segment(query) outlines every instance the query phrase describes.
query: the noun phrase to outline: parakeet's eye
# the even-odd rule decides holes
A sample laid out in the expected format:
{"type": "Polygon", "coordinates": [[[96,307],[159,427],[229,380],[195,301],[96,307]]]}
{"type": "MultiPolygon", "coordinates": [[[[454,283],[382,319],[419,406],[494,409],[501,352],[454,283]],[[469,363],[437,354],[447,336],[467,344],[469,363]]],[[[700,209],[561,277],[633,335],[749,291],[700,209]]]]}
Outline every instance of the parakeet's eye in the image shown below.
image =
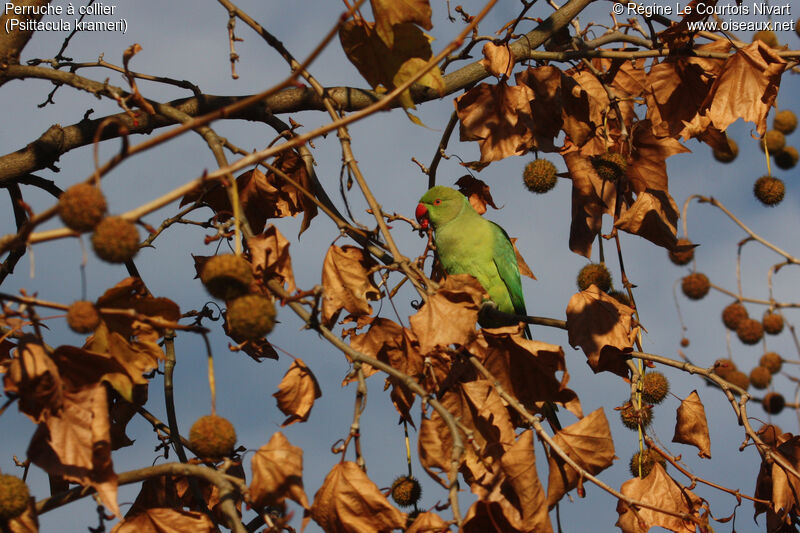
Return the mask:
{"type": "Polygon", "coordinates": [[[435,205],[437,206],[441,204],[441,199],[438,198],[434,200],[433,205],[435,205]]]}

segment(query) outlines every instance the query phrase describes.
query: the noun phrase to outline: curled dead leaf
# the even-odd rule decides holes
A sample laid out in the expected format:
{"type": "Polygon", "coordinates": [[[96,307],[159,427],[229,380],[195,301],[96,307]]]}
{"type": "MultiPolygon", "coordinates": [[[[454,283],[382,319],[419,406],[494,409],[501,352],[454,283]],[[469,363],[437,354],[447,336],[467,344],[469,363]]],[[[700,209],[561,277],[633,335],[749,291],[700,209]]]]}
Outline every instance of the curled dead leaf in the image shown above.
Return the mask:
{"type": "Polygon", "coordinates": [[[322,282],[324,293],[322,301],[322,322],[327,327],[332,327],[342,309],[355,316],[368,315],[372,313],[372,308],[368,300],[380,300],[380,293],[373,279],[370,271],[376,264],[374,260],[360,248],[348,245],[341,247],[333,245],[329,248],[323,263],[322,282]]]}
{"type": "Polygon", "coordinates": [[[289,417],[282,423],[284,427],[295,422],[305,422],[309,416],[315,400],[321,396],[321,391],[315,376],[300,358],[296,358],[284,376],[279,386],[279,390],[272,395],[277,399],[279,409],[289,417]]]}
{"type": "Polygon", "coordinates": [[[677,410],[677,418],[674,436],[672,441],[696,446],[699,450],[698,455],[701,457],[711,459],[709,431],[704,407],[696,390],[683,400],[677,410]]]}
{"type": "Polygon", "coordinates": [[[378,34],[387,47],[392,48],[394,44],[394,35],[393,26],[408,22],[415,23],[429,31],[432,27],[431,17],[432,11],[428,0],[370,0],[375,20],[375,27],[378,34]]]}
{"type": "Polygon", "coordinates": [[[119,523],[112,529],[111,533],[156,533],[186,531],[190,531],[198,533],[212,533],[219,530],[205,513],[171,508],[150,508],[119,523]]]}
{"type": "Polygon", "coordinates": [[[286,497],[290,498],[308,510],[308,501],[303,486],[302,476],[303,468],[303,450],[298,447],[292,446],[282,433],[276,432],[267,444],[258,449],[252,459],[252,467],[253,477],[249,490],[250,500],[253,505],[260,506],[281,506],[286,497]]]}
{"type": "Polygon", "coordinates": [[[63,383],[56,364],[46,352],[43,346],[36,342],[25,340],[18,345],[13,359],[9,362],[3,379],[4,392],[19,396],[19,410],[27,415],[35,422],[42,422],[52,413],[58,412],[61,408],[63,393],[63,383]]]}
{"type": "Polygon", "coordinates": [[[264,233],[250,238],[247,243],[251,253],[253,269],[257,278],[267,281],[275,276],[289,292],[293,293],[296,289],[289,249],[290,243],[274,225],[270,224],[264,233]]]}
{"type": "Polygon", "coordinates": [[[490,41],[485,43],[482,52],[484,57],[479,62],[494,76],[499,78],[503,76],[510,77],[514,63],[514,58],[511,52],[510,46],[506,43],[498,45],[490,41]]]}

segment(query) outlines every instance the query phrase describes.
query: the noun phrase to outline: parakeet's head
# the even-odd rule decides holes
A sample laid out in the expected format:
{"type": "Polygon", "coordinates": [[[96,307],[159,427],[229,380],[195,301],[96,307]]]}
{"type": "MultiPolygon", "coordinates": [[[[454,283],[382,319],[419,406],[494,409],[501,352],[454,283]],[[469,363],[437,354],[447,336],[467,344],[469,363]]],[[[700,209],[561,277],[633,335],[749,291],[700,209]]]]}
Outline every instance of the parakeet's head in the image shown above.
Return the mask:
{"type": "Polygon", "coordinates": [[[445,224],[455,218],[465,208],[472,209],[466,197],[456,190],[445,186],[435,186],[427,191],[422,197],[416,209],[416,218],[423,228],[427,228],[430,222],[434,229],[445,224]]]}

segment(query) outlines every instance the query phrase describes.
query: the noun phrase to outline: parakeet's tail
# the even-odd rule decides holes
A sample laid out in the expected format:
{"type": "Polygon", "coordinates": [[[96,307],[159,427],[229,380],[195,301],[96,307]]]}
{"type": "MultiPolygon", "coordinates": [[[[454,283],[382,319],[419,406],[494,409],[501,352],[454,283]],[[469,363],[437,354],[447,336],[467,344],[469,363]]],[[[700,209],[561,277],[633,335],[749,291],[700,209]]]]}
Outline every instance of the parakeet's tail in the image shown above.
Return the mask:
{"type": "Polygon", "coordinates": [[[558,419],[556,414],[557,408],[555,404],[551,402],[546,402],[543,406],[541,410],[542,413],[547,420],[550,425],[552,430],[555,432],[561,431],[562,427],[558,419]]]}

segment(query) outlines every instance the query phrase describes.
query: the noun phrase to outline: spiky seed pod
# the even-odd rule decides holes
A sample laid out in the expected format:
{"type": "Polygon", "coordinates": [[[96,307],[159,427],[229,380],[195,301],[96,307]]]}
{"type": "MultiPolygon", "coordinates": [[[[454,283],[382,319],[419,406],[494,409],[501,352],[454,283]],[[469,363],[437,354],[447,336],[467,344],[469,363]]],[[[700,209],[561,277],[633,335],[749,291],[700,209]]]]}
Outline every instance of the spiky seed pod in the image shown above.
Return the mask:
{"type": "Polygon", "coordinates": [[[644,377],[642,387],[642,400],[649,404],[660,404],[665,398],[669,391],[669,380],[660,372],[654,371],[652,372],[647,372],[644,377]]]}
{"type": "MultiPolygon", "coordinates": [[[[671,262],[679,266],[688,264],[694,257],[694,248],[690,248],[681,251],[677,249],[673,251],[669,251],[668,255],[671,262]]],[[[677,247],[687,246],[693,244],[688,239],[680,238],[676,242],[677,247]]]]}
{"type": "Polygon", "coordinates": [[[771,382],[772,373],[766,368],[762,366],[756,366],[751,371],[749,378],[751,385],[756,389],[762,390],[768,387],[771,382]]]}
{"type": "Polygon", "coordinates": [[[749,318],[746,308],[740,302],[734,302],[724,308],[722,314],[722,320],[726,328],[733,331],[737,329],[742,320],[749,318]]]}
{"type": "Polygon", "coordinates": [[[738,155],[739,150],[738,145],[734,140],[729,137],[728,136],[727,141],[728,141],[729,151],[727,151],[716,149],[713,150],[713,155],[716,160],[723,163],[728,163],[734,161],[738,155]]]}
{"type": "Polygon", "coordinates": [[[252,270],[249,262],[241,256],[230,254],[222,254],[210,258],[203,267],[200,277],[203,284],[211,295],[219,299],[230,300],[246,294],[253,279],[252,270]]]}
{"type": "Polygon", "coordinates": [[[785,135],[781,132],[777,130],[768,130],[763,138],[759,142],[759,146],[763,153],[765,145],[770,155],[773,155],[784,148],[786,142],[785,135]]]}
{"type": "Polygon", "coordinates": [[[617,290],[613,290],[608,292],[609,296],[615,299],[622,304],[630,307],[632,304],[629,298],[627,293],[624,291],[617,290]]]}
{"type": "Polygon", "coordinates": [[[219,459],[232,455],[237,438],[235,429],[231,422],[224,418],[214,415],[206,415],[198,419],[191,427],[189,437],[190,447],[197,456],[204,459],[219,459]]]}
{"type": "Polygon", "coordinates": [[[726,358],[722,358],[716,360],[713,367],[714,373],[726,380],[732,372],[737,371],[737,367],[735,363],[730,359],[726,358]]]}
{"type": "Polygon", "coordinates": [[[270,299],[258,294],[249,294],[236,298],[228,303],[226,318],[228,327],[232,336],[250,340],[259,339],[271,332],[275,324],[276,312],[274,304],[270,299]]]}
{"type": "Polygon", "coordinates": [[[68,324],[71,329],[77,333],[84,334],[94,331],[100,325],[100,316],[94,304],[89,301],[75,301],[68,307],[66,318],[68,324]]]}
{"type": "Polygon", "coordinates": [[[759,40],[771,48],[776,48],[779,44],[778,39],[774,31],[770,30],[762,30],[757,32],[753,35],[752,42],[759,40]]]}
{"type": "Polygon", "coordinates": [[[681,284],[683,293],[689,298],[693,300],[699,300],[706,296],[710,288],[710,282],[707,276],[702,273],[695,272],[684,277],[681,284]]]}
{"type": "Polygon", "coordinates": [[[632,457],[629,464],[629,468],[630,472],[633,477],[639,477],[643,478],[647,477],[652,470],[656,463],[661,464],[662,467],[666,467],[666,460],[661,454],[647,447],[643,452],[637,451],[632,457]]]}
{"type": "Polygon", "coordinates": [[[422,491],[420,483],[415,477],[403,475],[396,478],[393,482],[391,488],[391,496],[396,503],[402,507],[408,507],[413,505],[419,501],[422,491]]]}
{"type": "Polygon", "coordinates": [[[139,236],[137,228],[132,222],[117,216],[105,217],[96,227],[91,239],[94,251],[99,258],[105,261],[113,263],[123,263],[133,258],[139,250],[139,236]]]}
{"type": "Polygon", "coordinates": [[[759,361],[759,365],[766,368],[771,374],[775,374],[781,371],[782,365],[782,357],[775,352],[767,352],[763,355],[762,355],[759,361]]]}
{"type": "Polygon", "coordinates": [[[627,159],[621,154],[613,152],[607,152],[591,159],[592,165],[597,173],[603,180],[614,181],[623,176],[627,168],[627,159]]]}
{"type": "Polygon", "coordinates": [[[758,429],[757,434],[765,444],[774,447],[777,445],[778,437],[783,434],[782,430],[779,426],[771,424],[764,424],[758,429]]]}
{"type": "Polygon", "coordinates": [[[785,134],[790,134],[797,128],[797,118],[794,112],[788,109],[776,112],[773,121],[773,128],[785,134]]]}
{"type": "Polygon", "coordinates": [[[74,231],[81,232],[91,231],[102,220],[107,210],[107,203],[102,193],[97,187],[84,183],[80,183],[70,187],[60,195],[57,207],[58,213],[62,221],[66,226],[74,231]]]}
{"type": "Polygon", "coordinates": [[[744,373],[738,370],[734,370],[727,375],[724,379],[746,391],[750,385],[750,381],[748,376],[744,373]]]}
{"type": "Polygon", "coordinates": [[[620,410],[620,415],[622,423],[628,428],[633,430],[637,430],[640,424],[643,429],[649,426],[652,422],[653,414],[651,405],[643,405],[641,409],[639,409],[630,401],[624,404],[620,410]]]}
{"type": "Polygon", "coordinates": [[[752,345],[758,343],[763,337],[763,333],[764,331],[761,322],[750,318],[742,320],[736,330],[737,335],[741,342],[745,344],[752,345]]]}
{"type": "Polygon", "coordinates": [[[690,344],[690,340],[688,339],[689,338],[683,337],[680,342],[680,346],[685,348],[689,346],[690,344]]]}
{"type": "Polygon", "coordinates": [[[0,474],[0,522],[15,518],[24,513],[28,507],[30,495],[26,483],[18,477],[8,474],[0,474]]]}
{"type": "Polygon", "coordinates": [[[785,399],[781,393],[771,392],[766,394],[762,400],[762,406],[766,412],[773,415],[777,415],[782,411],[786,404],[785,399]]]}
{"type": "Polygon", "coordinates": [[[597,286],[601,291],[606,292],[611,288],[611,275],[606,267],[604,263],[590,263],[581,268],[577,276],[577,283],[579,290],[583,291],[593,284],[597,286]]]}
{"type": "Polygon", "coordinates": [[[762,324],[765,332],[772,335],[776,335],[782,332],[784,325],[784,320],[782,314],[768,311],[762,316],[762,324]]]}
{"type": "Polygon", "coordinates": [[[791,146],[786,146],[775,154],[774,159],[777,166],[782,169],[787,170],[795,167],[798,162],[799,155],[797,149],[791,146]]]}
{"type": "Polygon", "coordinates": [[[778,204],[783,200],[785,193],[785,185],[781,179],[766,175],[757,179],[754,185],[754,195],[762,204],[769,206],[774,206],[778,204]]]}
{"type": "Polygon", "coordinates": [[[554,164],[548,160],[544,159],[537,159],[527,164],[523,172],[523,180],[526,187],[529,191],[540,194],[546,193],[554,188],[557,182],[557,170],[554,164]]]}

